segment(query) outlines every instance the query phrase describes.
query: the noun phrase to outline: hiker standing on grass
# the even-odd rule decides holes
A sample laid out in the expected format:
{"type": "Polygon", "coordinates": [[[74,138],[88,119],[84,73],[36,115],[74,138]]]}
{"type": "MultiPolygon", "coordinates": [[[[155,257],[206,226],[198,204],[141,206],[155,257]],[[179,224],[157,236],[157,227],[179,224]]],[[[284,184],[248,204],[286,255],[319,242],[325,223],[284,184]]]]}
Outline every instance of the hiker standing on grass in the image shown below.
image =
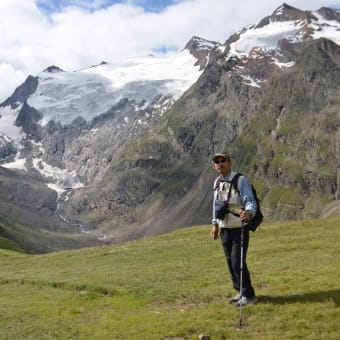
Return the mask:
{"type": "Polygon", "coordinates": [[[254,216],[257,206],[249,180],[243,175],[238,178],[237,191],[230,183],[236,174],[232,169],[232,161],[229,153],[218,153],[213,156],[213,167],[220,176],[214,181],[213,214],[211,236],[215,241],[220,234],[221,240],[234,288],[237,290],[237,294],[229,300],[229,303],[234,303],[237,307],[253,303],[257,301],[246,262],[246,257],[249,240],[249,230],[245,224],[254,216]],[[242,281],[242,295],[240,291],[241,246],[241,230],[243,229],[243,258],[242,281]],[[219,209],[219,201],[228,202],[228,209],[224,208],[224,214],[219,209]],[[245,225],[242,229],[242,223],[245,225]]]}

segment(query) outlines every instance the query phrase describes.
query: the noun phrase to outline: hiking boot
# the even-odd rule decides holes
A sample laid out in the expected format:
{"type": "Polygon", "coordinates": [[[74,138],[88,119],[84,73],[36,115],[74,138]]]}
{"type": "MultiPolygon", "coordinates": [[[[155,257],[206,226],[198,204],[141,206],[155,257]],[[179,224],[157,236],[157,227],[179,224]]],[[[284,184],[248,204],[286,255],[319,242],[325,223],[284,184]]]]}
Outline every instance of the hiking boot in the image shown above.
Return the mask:
{"type": "Polygon", "coordinates": [[[235,296],[229,299],[229,304],[231,304],[239,301],[241,297],[241,294],[239,293],[238,292],[235,296]]]}
{"type": "Polygon", "coordinates": [[[255,296],[248,298],[244,296],[242,296],[242,298],[238,300],[238,301],[235,305],[236,307],[240,307],[242,304],[242,306],[250,304],[254,304],[258,301],[257,300],[256,296],[255,296]]]}

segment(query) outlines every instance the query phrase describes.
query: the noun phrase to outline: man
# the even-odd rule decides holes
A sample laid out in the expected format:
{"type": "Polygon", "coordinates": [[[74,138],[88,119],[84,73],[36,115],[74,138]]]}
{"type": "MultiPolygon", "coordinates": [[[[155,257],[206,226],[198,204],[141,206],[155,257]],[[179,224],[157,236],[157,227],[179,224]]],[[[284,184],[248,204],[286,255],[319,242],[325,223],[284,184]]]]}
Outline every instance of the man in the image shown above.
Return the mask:
{"type": "Polygon", "coordinates": [[[223,152],[213,155],[213,165],[219,176],[214,183],[213,212],[211,235],[215,241],[220,234],[221,240],[234,288],[237,290],[237,294],[228,301],[235,304],[237,306],[251,304],[257,301],[246,262],[246,257],[249,240],[249,230],[245,225],[254,215],[257,209],[257,205],[252,192],[251,184],[245,176],[240,176],[237,185],[238,191],[230,183],[236,174],[232,169],[232,160],[228,153],[223,152]],[[217,203],[222,200],[228,201],[228,211],[223,218],[217,211],[218,207],[217,203]],[[240,289],[241,247],[241,232],[243,228],[243,259],[242,282],[242,295],[240,289]],[[242,229],[242,222],[244,226],[242,229]]]}

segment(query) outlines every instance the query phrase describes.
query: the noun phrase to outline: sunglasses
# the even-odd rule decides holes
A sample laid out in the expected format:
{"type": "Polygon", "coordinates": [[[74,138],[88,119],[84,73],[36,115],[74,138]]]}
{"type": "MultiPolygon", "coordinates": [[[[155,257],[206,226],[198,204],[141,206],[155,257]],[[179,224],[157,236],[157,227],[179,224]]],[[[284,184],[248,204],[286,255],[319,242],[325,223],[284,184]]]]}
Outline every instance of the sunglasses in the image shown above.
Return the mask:
{"type": "Polygon", "coordinates": [[[214,163],[217,164],[223,163],[227,161],[226,159],[221,159],[223,160],[215,160],[214,163]]]}

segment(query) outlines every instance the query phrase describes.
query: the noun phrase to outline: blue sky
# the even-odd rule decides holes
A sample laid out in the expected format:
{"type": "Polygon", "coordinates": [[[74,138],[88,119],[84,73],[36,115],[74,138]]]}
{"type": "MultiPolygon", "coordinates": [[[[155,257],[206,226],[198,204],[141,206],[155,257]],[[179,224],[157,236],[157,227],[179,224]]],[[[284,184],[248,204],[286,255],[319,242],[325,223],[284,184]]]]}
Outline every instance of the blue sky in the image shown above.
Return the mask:
{"type": "MultiPolygon", "coordinates": [[[[6,99],[13,91],[29,75],[36,75],[50,65],[55,65],[63,69],[71,71],[97,64],[104,60],[108,62],[120,61],[127,58],[146,55],[152,53],[167,53],[181,50],[194,35],[206,39],[223,43],[233,34],[246,26],[255,24],[264,17],[269,15],[285,1],[281,0],[124,0],[0,0],[0,102],[6,99]]],[[[340,8],[340,0],[289,0],[288,4],[303,10],[315,11],[321,7],[340,8]]]]}
{"type": "Polygon", "coordinates": [[[117,4],[128,4],[142,7],[145,11],[150,12],[159,12],[168,6],[179,1],[173,0],[134,0],[129,1],[115,0],[88,0],[90,1],[84,0],[40,0],[36,3],[40,9],[46,13],[60,12],[66,7],[70,6],[74,6],[82,8],[87,10],[94,11],[100,9],[104,9],[112,5],[117,4]]]}

